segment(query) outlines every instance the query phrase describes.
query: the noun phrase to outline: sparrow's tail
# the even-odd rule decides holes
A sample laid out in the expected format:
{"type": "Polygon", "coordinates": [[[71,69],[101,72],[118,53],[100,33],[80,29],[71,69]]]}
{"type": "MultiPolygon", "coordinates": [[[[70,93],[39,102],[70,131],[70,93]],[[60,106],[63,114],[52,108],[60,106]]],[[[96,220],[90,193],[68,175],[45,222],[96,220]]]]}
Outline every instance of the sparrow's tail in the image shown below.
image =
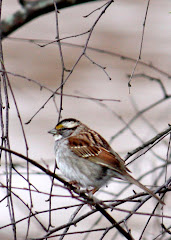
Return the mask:
{"type": "Polygon", "coordinates": [[[126,173],[127,174],[124,174],[125,179],[129,182],[136,185],[142,189],[146,192],[148,193],[157,200],[160,204],[165,205],[165,203],[154,193],[149,189],[142,184],[137,180],[133,178],[130,174],[126,173]]]}

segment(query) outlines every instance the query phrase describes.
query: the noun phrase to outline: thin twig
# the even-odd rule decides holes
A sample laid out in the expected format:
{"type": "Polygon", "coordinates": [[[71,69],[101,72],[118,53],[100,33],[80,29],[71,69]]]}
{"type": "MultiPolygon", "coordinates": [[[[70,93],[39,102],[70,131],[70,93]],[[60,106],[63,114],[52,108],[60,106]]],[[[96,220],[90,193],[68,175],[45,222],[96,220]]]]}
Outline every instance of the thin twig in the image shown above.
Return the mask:
{"type": "MultiPolygon", "coordinates": [[[[64,75],[65,69],[64,60],[62,48],[60,40],[58,42],[58,43],[60,58],[62,70],[61,77],[61,82],[60,95],[61,93],[60,98],[60,105],[59,109],[58,122],[59,122],[61,118],[61,114],[63,109],[63,91],[64,83],[63,85],[64,81],[64,75]]],[[[53,0],[54,2],[55,13],[56,23],[56,37],[57,41],[60,38],[59,29],[58,11],[58,6],[56,1],[54,0],[53,0]]]]}
{"type": "Polygon", "coordinates": [[[105,69],[107,68],[105,67],[104,67],[94,61],[86,54],[83,55],[93,64],[97,66],[101,69],[102,69],[104,73],[105,73],[109,80],[113,79],[109,76],[109,75],[105,69]]]}
{"type": "MultiPolygon", "coordinates": [[[[69,220],[68,223],[71,223],[75,218],[80,211],[83,206],[82,204],[81,206],[77,207],[77,208],[72,215],[69,220]]],[[[70,227],[69,225],[67,228],[66,227],[64,231],[61,235],[60,233],[61,238],[60,236],[59,240],[63,240],[68,231],[70,227]]]]}
{"type": "Polygon", "coordinates": [[[132,120],[129,120],[129,121],[126,126],[125,126],[120,130],[113,136],[111,137],[110,142],[111,144],[113,140],[127,129],[128,129],[129,126],[137,119],[143,114],[149,110],[153,108],[162,103],[168,99],[171,98],[171,95],[167,95],[169,96],[166,99],[165,97],[160,99],[157,101],[153,103],[141,110],[136,114],[135,115],[135,116],[130,119],[132,120]]]}
{"type": "Polygon", "coordinates": [[[102,5],[102,6],[97,8],[88,14],[83,16],[85,18],[89,17],[91,15],[95,12],[102,9],[107,3],[106,1],[106,3],[102,5]]]}
{"type": "Polygon", "coordinates": [[[126,157],[124,159],[126,160],[136,153],[145,148],[148,146],[149,146],[154,143],[161,138],[166,135],[171,131],[171,125],[169,125],[169,127],[163,131],[159,133],[154,137],[151,139],[147,141],[143,144],[132,151],[127,153],[126,157]]]}
{"type": "MultiPolygon", "coordinates": [[[[140,74],[134,74],[133,78],[135,78],[140,77],[149,79],[151,81],[156,81],[160,86],[162,90],[164,97],[167,98],[168,96],[167,90],[166,89],[162,81],[161,80],[161,79],[154,77],[148,75],[143,73],[138,73],[140,74]]],[[[127,76],[130,78],[130,75],[127,76]]]]}
{"type": "Polygon", "coordinates": [[[33,119],[46,105],[53,97],[56,92],[60,89],[61,89],[62,85],[63,87],[64,85],[68,80],[74,70],[86,52],[87,48],[88,45],[92,34],[95,27],[103,15],[109,7],[113,2],[113,0],[112,0],[108,1],[108,2],[103,10],[97,18],[94,23],[90,29],[90,31],[86,40],[86,42],[82,52],[76,61],[74,65],[63,82],[45,102],[26,123],[27,124],[29,124],[33,119]]]}
{"type": "MultiPolygon", "coordinates": [[[[136,61],[136,59],[128,56],[123,55],[119,53],[114,52],[107,50],[97,48],[93,47],[87,46],[87,50],[89,50],[103,54],[104,54],[115,57],[119,58],[123,61],[127,61],[135,63],[136,61]]],[[[139,60],[139,65],[141,65],[148,68],[153,70],[157,72],[170,79],[171,78],[171,74],[165,71],[154,65],[150,62],[150,63],[145,62],[141,60],[139,60]]],[[[13,37],[8,37],[9,40],[24,41],[28,42],[33,43],[39,46],[40,45],[36,43],[39,42],[45,42],[51,44],[56,44],[56,41],[58,40],[50,41],[51,40],[33,39],[19,38],[13,37]]],[[[62,45],[79,48],[84,48],[84,45],[77,44],[73,43],[61,42],[62,45]]],[[[135,74],[134,75],[135,77],[135,74]]],[[[130,78],[130,75],[129,76],[130,78]]]]}
{"type": "Polygon", "coordinates": [[[134,74],[139,61],[140,60],[141,60],[142,49],[143,45],[144,36],[145,28],[147,17],[149,7],[150,1],[151,0],[148,0],[148,1],[146,9],[145,16],[143,24],[143,27],[141,41],[140,46],[139,55],[137,59],[134,67],[132,72],[128,83],[129,90],[130,92],[131,82],[132,78],[134,74]]]}
{"type": "MultiPolygon", "coordinates": [[[[14,240],[17,240],[16,228],[15,217],[15,213],[12,195],[11,196],[12,178],[12,159],[11,154],[6,152],[5,155],[5,163],[6,173],[6,177],[7,193],[6,191],[7,197],[7,204],[9,212],[9,216],[12,224],[13,236],[14,240]]],[[[9,133],[9,99],[8,94],[7,75],[4,73],[2,74],[3,88],[5,96],[5,125],[2,119],[1,122],[2,125],[1,125],[3,136],[2,145],[3,143],[5,147],[10,148],[9,133]]],[[[2,70],[5,71],[4,62],[3,52],[2,43],[2,27],[1,16],[2,4],[2,0],[0,0],[0,65],[2,70]]],[[[3,103],[0,107],[1,107],[1,112],[2,114],[3,103]]],[[[1,102],[2,104],[2,100],[1,98],[1,102]]]]}
{"type": "MultiPolygon", "coordinates": [[[[46,86],[35,80],[19,74],[10,72],[8,71],[4,71],[0,69],[0,72],[4,73],[4,72],[13,76],[19,78],[26,80],[30,82],[32,82],[37,85],[40,89],[40,90],[44,89],[50,92],[50,93],[54,93],[54,95],[58,95],[61,96],[61,93],[57,92],[54,92],[53,90],[46,86]]],[[[110,102],[122,102],[118,99],[106,98],[100,98],[88,97],[77,95],[67,94],[63,93],[63,96],[68,97],[82,99],[89,100],[93,100],[103,102],[103,101],[110,102]]]]}

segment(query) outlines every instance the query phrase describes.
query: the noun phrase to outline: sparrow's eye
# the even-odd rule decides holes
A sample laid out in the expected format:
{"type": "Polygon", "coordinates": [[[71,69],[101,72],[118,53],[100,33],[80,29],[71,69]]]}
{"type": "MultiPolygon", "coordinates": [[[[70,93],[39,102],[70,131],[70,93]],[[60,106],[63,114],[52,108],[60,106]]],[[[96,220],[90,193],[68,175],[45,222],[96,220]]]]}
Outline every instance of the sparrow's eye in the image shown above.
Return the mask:
{"type": "Polygon", "coordinates": [[[60,132],[65,131],[69,129],[64,127],[62,128],[61,128],[57,131],[62,131],[60,132]]]}

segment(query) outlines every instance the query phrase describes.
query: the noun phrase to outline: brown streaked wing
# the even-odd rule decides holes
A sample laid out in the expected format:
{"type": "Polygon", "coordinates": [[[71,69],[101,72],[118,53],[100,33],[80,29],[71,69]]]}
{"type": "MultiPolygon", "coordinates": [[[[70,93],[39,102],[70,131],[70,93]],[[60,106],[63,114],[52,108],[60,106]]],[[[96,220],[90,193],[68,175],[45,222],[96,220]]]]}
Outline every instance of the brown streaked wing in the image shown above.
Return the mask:
{"type": "Polygon", "coordinates": [[[88,133],[89,135],[90,133],[90,137],[94,140],[95,145],[103,147],[108,150],[112,149],[111,148],[107,141],[98,133],[93,130],[89,130],[88,133]]]}
{"type": "Polygon", "coordinates": [[[72,136],[68,138],[70,148],[74,153],[80,157],[85,158],[94,157],[92,156],[97,156],[99,153],[100,149],[98,147],[94,146],[90,146],[90,142],[89,141],[79,137],[75,136],[72,136]]]}
{"type": "Polygon", "coordinates": [[[129,171],[126,167],[123,162],[118,159],[117,158],[114,154],[102,147],[98,146],[90,145],[90,142],[77,136],[72,136],[68,138],[70,149],[78,156],[86,159],[99,165],[107,167],[113,170],[123,174],[125,172],[129,171]]]}

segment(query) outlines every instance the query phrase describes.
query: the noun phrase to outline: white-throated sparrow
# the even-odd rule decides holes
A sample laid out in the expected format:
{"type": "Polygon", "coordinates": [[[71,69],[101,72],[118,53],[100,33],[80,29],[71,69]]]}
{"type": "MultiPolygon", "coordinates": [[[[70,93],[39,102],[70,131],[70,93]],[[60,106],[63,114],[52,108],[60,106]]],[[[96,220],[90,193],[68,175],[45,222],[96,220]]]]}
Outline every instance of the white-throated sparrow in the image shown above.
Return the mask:
{"type": "Polygon", "coordinates": [[[129,174],[130,170],[126,167],[124,162],[122,158],[114,151],[103,137],[99,134],[82,123],[78,120],[72,118],[68,118],[63,120],[56,125],[56,127],[48,132],[54,136],[55,140],[55,152],[57,164],[58,167],[64,175],[72,182],[76,183],[81,186],[86,188],[88,190],[90,187],[93,188],[93,192],[97,191],[101,187],[109,181],[112,177],[121,179],[127,181],[136,185],[148,193],[155,198],[162,204],[164,204],[162,200],[157,197],[154,193],[134,178],[129,174]]]}

